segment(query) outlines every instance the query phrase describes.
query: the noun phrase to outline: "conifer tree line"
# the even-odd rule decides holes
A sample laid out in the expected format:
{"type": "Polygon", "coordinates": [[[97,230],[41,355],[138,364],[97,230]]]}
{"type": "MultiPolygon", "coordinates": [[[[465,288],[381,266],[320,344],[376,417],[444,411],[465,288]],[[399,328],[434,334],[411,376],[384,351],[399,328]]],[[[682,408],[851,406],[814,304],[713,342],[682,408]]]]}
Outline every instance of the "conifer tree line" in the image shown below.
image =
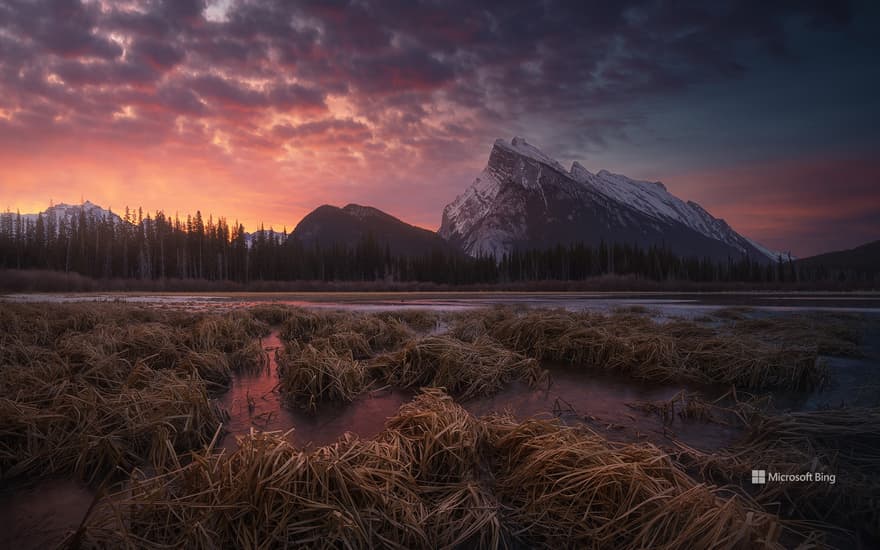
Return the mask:
{"type": "Polygon", "coordinates": [[[654,281],[743,282],[877,281],[876,272],[841,272],[819,267],[801,268],[789,258],[769,263],[744,256],[720,262],[704,258],[683,258],[658,245],[646,248],[626,244],[560,245],[548,249],[514,251],[497,260],[486,256],[474,258],[440,249],[430,250],[419,256],[397,255],[370,234],[351,247],[335,243],[307,246],[283,232],[261,229],[249,239],[242,224],[230,224],[224,217],[204,219],[200,211],[184,219],[166,216],[161,210],[152,215],[126,210],[121,223],[113,218],[90,214],[81,208],[73,217],[38,216],[34,222],[12,213],[0,214],[0,269],[40,269],[79,274],[98,279],[186,279],[246,283],[254,281],[410,281],[456,285],[552,281],[577,281],[610,274],[631,275],[654,281]]]}

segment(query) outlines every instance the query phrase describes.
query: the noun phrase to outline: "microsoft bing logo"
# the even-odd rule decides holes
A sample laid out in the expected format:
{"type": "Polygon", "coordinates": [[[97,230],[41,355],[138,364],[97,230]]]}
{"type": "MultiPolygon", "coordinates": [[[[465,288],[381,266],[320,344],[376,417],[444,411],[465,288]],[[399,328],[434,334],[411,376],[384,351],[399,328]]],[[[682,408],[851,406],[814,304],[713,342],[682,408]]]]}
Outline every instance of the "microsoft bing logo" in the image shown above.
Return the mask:
{"type": "Polygon", "coordinates": [[[751,478],[752,484],[766,484],[766,470],[751,470],[751,478]]]}

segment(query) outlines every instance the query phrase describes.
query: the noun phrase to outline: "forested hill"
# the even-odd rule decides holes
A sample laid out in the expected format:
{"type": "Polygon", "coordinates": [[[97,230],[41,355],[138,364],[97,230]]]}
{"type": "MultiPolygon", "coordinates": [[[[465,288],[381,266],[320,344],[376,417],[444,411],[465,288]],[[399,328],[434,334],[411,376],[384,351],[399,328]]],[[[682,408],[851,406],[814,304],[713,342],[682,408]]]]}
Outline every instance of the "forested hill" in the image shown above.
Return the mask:
{"type": "MultiPolygon", "coordinates": [[[[846,264],[839,261],[835,270],[816,268],[842,256],[829,255],[798,261],[782,260],[770,264],[743,256],[722,261],[676,255],[662,246],[567,244],[545,249],[514,250],[497,259],[489,256],[471,257],[439,247],[427,247],[422,251],[396,252],[369,230],[354,243],[305,243],[298,238],[258,231],[250,238],[242,226],[198,213],[183,220],[162,214],[117,217],[90,213],[83,209],[78,214],[50,220],[29,220],[13,214],[0,215],[0,268],[46,270],[78,274],[98,279],[169,279],[248,282],[259,281],[413,281],[455,285],[555,281],[578,281],[611,274],[626,275],[652,281],[738,282],[743,283],[849,281],[868,288],[880,281],[875,263],[862,270],[861,263],[846,264]]],[[[851,252],[854,258],[865,256],[876,259],[877,242],[851,252]]]]}

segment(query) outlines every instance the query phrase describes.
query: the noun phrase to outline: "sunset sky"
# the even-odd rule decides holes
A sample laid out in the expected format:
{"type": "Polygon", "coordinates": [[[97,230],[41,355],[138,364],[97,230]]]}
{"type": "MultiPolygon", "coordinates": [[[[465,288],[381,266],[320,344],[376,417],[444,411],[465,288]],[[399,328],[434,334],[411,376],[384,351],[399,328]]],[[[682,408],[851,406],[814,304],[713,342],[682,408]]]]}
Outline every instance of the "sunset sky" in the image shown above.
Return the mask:
{"type": "Polygon", "coordinates": [[[425,228],[438,228],[443,206],[466,188],[485,164],[494,139],[520,135],[567,166],[575,159],[594,172],[603,168],[635,178],[663,181],[674,195],[697,202],[742,233],[770,247],[803,256],[880,239],[880,16],[876,2],[796,1],[472,1],[158,1],[0,0],[0,208],[35,213],[53,202],[79,202],[81,197],[119,212],[127,206],[183,214],[197,210],[240,220],[251,231],[261,225],[292,229],[302,216],[321,204],[367,203],[425,228]]]}

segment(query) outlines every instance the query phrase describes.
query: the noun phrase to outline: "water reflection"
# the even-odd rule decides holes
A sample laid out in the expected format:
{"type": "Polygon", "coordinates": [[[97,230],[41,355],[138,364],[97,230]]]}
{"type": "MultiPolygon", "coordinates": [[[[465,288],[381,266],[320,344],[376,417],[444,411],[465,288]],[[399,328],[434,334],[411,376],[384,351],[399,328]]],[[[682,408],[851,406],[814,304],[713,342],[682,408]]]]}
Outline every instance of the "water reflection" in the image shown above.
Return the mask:
{"type": "Polygon", "coordinates": [[[234,376],[232,387],[217,401],[230,415],[224,426],[228,434],[222,442],[222,447],[232,451],[237,445],[235,436],[248,434],[251,429],[259,431],[293,431],[289,436],[291,443],[300,447],[313,447],[333,443],[346,432],[351,432],[363,438],[373,437],[382,430],[386,419],[396,414],[398,408],[412,397],[412,393],[393,390],[368,392],[347,404],[323,403],[313,412],[302,411],[286,404],[278,388],[277,365],[274,352],[283,345],[276,331],[261,340],[262,347],[269,357],[268,367],[261,372],[238,374],[234,376]]]}

